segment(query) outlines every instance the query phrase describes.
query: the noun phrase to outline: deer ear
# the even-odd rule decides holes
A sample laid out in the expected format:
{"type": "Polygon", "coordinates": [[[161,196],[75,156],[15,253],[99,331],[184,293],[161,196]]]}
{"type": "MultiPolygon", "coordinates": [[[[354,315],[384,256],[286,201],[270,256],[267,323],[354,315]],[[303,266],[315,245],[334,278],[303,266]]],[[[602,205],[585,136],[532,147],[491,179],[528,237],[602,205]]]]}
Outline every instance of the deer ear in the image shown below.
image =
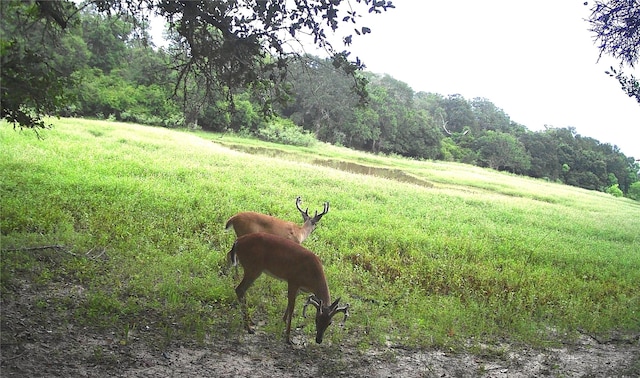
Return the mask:
{"type": "Polygon", "coordinates": [[[338,305],[341,298],[338,298],[331,304],[330,308],[332,311],[336,309],[338,305]]]}

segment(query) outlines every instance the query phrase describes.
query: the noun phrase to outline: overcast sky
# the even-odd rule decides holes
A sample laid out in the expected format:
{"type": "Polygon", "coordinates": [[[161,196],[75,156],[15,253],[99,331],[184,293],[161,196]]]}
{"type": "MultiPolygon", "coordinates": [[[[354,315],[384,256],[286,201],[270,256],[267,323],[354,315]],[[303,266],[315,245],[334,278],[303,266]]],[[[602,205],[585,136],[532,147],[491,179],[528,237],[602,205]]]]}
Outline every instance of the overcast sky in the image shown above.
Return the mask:
{"type": "Polygon", "coordinates": [[[640,158],[640,104],[621,90],[618,82],[604,73],[615,61],[604,57],[597,63],[599,53],[585,19],[590,13],[583,0],[548,0],[528,1],[494,0],[419,1],[413,0],[394,0],[396,9],[366,18],[362,24],[371,27],[372,33],[355,40],[352,51],[365,62],[368,71],[387,74],[406,83],[416,91],[434,92],[446,95],[459,93],[468,99],[483,96],[505,111],[511,119],[535,131],[543,129],[545,125],[560,127],[574,126],[579,134],[618,146],[625,155],[640,158]]]}
{"type": "MultiPolygon", "coordinates": [[[[414,91],[436,92],[443,95],[460,94],[469,100],[475,97],[484,97],[503,110],[513,120],[534,131],[542,130],[546,124],[555,127],[575,127],[578,133],[619,147],[625,155],[640,158],[640,104],[621,90],[618,82],[604,73],[612,64],[617,67],[618,62],[604,56],[597,64],[599,53],[585,20],[589,14],[589,7],[583,5],[584,0],[549,0],[527,1],[499,0],[462,0],[450,1],[418,0],[393,0],[395,8],[381,14],[364,16],[361,25],[370,27],[373,33],[363,36],[355,36],[351,47],[352,55],[361,58],[371,72],[389,75],[408,84],[414,91]]],[[[338,30],[337,37],[347,33],[346,29],[338,30]]],[[[635,77],[640,76],[636,68],[635,77]]]]}

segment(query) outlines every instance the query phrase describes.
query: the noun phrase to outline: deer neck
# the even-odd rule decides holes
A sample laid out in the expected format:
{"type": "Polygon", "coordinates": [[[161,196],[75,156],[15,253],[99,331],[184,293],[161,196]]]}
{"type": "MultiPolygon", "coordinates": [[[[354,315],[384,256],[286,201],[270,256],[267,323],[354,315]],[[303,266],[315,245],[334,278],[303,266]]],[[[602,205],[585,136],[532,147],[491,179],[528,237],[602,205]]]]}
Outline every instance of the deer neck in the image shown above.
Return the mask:
{"type": "Polygon", "coordinates": [[[332,303],[331,302],[331,298],[328,286],[325,281],[324,283],[318,286],[313,292],[318,299],[322,300],[324,305],[327,306],[332,303]]]}
{"type": "Polygon", "coordinates": [[[300,243],[301,243],[308,238],[308,237],[313,231],[315,227],[311,222],[312,221],[306,221],[300,228],[299,234],[298,237],[300,243]]]}

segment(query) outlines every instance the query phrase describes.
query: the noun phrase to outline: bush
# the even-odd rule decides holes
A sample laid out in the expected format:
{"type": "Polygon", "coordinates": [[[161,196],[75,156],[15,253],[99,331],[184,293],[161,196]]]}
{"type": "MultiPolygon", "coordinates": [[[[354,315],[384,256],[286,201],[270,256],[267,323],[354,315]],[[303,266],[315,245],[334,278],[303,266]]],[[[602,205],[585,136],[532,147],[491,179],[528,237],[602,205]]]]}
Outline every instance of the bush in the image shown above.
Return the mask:
{"type": "Polygon", "coordinates": [[[285,119],[276,118],[273,122],[258,130],[257,135],[259,139],[271,142],[291,145],[308,147],[316,143],[316,139],[314,135],[303,129],[289,120],[285,119]]]}
{"type": "Polygon", "coordinates": [[[623,192],[622,191],[619,187],[618,184],[614,184],[606,189],[606,193],[613,195],[615,197],[621,197],[623,196],[623,192]]]}

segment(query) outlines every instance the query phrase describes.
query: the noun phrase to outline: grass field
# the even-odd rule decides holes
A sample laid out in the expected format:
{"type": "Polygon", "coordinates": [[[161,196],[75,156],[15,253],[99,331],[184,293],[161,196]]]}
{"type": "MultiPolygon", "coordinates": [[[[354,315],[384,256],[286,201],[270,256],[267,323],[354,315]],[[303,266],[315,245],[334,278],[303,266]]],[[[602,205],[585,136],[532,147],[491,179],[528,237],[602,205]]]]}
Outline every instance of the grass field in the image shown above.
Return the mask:
{"type": "MultiPolygon", "coordinates": [[[[152,323],[166,341],[182,338],[204,341],[206,337],[244,332],[233,289],[239,281],[227,272],[225,258],[235,236],[222,230],[227,218],[239,211],[251,210],[302,223],[294,202],[299,195],[312,212],[330,201],[331,209],[304,245],[322,258],[332,295],[351,304],[351,316],[343,329],[334,324],[324,336],[329,342],[354,344],[364,348],[390,343],[410,346],[460,348],[475,342],[493,342],[504,339],[535,345],[555,343],[583,333],[602,338],[640,330],[640,203],[623,198],[465,165],[367,154],[320,143],[308,148],[276,145],[237,136],[188,132],[101,121],[53,119],[54,128],[41,132],[42,140],[30,131],[17,131],[5,123],[0,125],[1,286],[3,301],[10,300],[16,286],[27,283],[42,290],[61,290],[55,301],[34,299],[33,308],[45,313],[64,312],[75,322],[120,334],[125,341],[128,333],[152,323]],[[350,163],[400,173],[429,184],[423,185],[313,164],[319,159],[350,163]]],[[[284,328],[281,318],[286,305],[286,284],[264,276],[247,292],[253,318],[279,342],[284,328]]],[[[312,340],[313,320],[301,318],[301,296],[294,317],[295,333],[312,340]]]]}

